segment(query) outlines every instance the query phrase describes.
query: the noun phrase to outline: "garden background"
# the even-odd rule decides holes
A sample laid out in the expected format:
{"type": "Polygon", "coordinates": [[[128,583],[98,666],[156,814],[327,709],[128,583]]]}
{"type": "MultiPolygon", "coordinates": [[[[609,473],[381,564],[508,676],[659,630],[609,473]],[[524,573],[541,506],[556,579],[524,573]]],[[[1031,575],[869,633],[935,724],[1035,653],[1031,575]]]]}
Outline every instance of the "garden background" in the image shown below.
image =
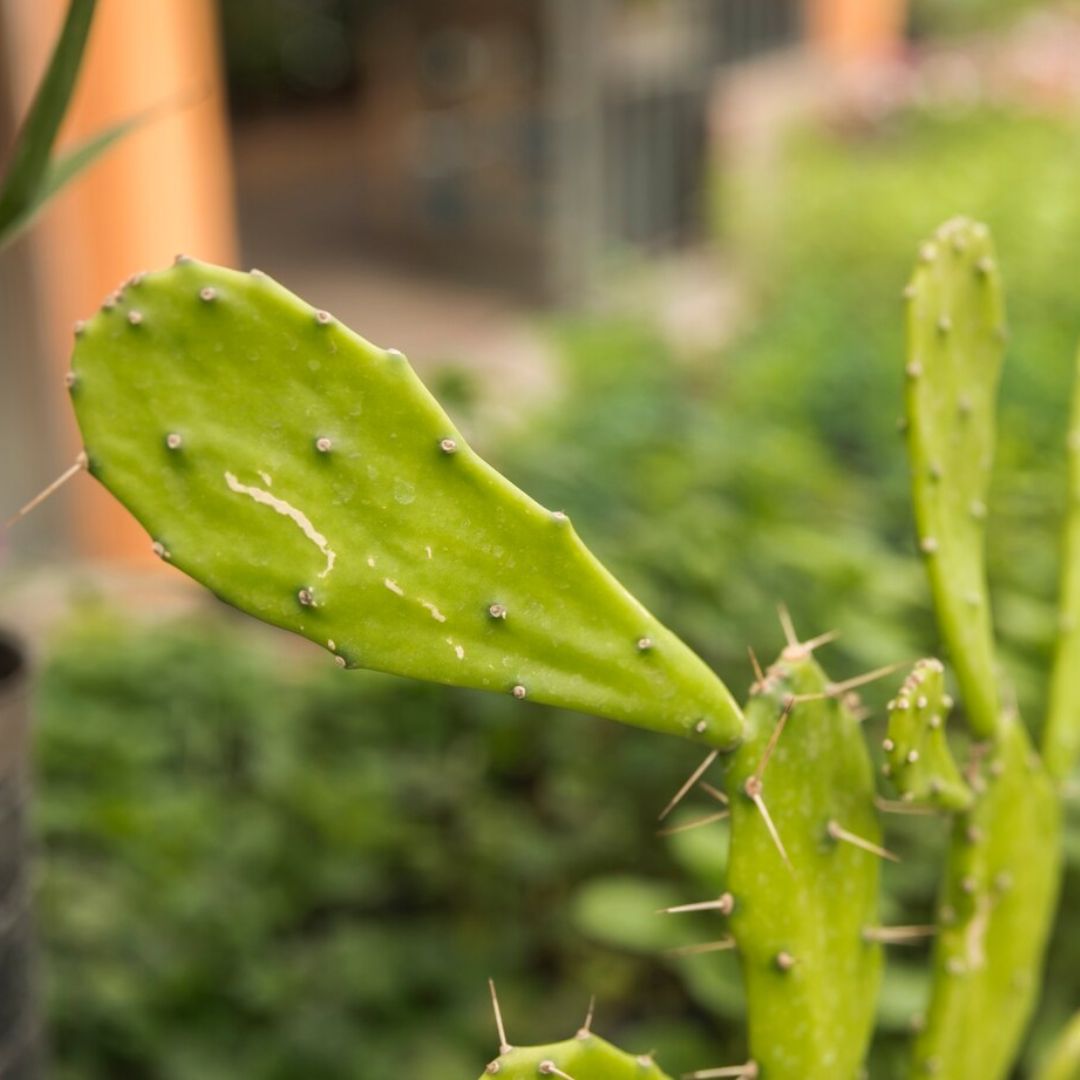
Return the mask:
{"type": "MultiPolygon", "coordinates": [[[[422,116],[425,137],[442,129],[448,150],[430,187],[434,219],[375,229],[356,104],[378,79],[379,4],[222,1],[216,15],[233,134],[221,176],[235,175],[235,202],[239,253],[383,344],[403,344],[482,454],[532,495],[571,514],[581,535],[628,586],[740,691],[752,680],[747,645],[766,655],[783,644],[775,606],[784,601],[805,633],[838,630],[828,663],[837,677],[929,653],[936,643],[913,535],[897,420],[903,367],[900,295],[918,239],[955,212],[986,220],[995,235],[1010,303],[1010,338],[989,546],[997,625],[1024,713],[1039,716],[1053,628],[1068,382],[1080,333],[1080,82],[1068,61],[1080,47],[1080,15],[1074,7],[993,0],[920,0],[896,23],[849,33],[790,10],[740,51],[710,61],[701,99],[701,152],[658,226],[647,212],[600,228],[585,268],[561,261],[557,221],[551,244],[468,231],[460,216],[475,176],[453,156],[463,129],[422,116]],[[468,266],[475,262],[523,267],[500,285],[468,266]],[[464,245],[451,264],[430,254],[440,235],[464,245]]],[[[396,1077],[453,1080],[476,1073],[495,1045],[485,980],[494,976],[515,1042],[546,1041],[576,1029],[595,993],[598,1028],[632,1050],[663,1046],[670,1072],[740,1055],[737,977],[713,956],[665,958],[663,948],[700,938],[704,923],[670,926],[655,909],[721,888],[724,826],[657,837],[656,813],[696,761],[696,752],[629,729],[508,700],[336,668],[322,652],[246,621],[140,561],[79,494],[62,498],[0,553],[5,612],[32,638],[40,663],[34,691],[35,894],[48,1039],[56,1076],[65,1078],[396,1077]]],[[[887,921],[922,924],[931,910],[944,823],[914,816],[890,838],[906,862],[888,875],[887,921]]],[[[31,265],[30,309],[5,296],[5,336],[24,335],[59,370],[49,330],[15,329],[61,303],[40,280],[78,258],[47,217],[4,267],[5,281],[31,265]]],[[[921,1000],[926,954],[918,945],[890,961],[870,1076],[894,1076],[921,1000]]],[[[1034,1058],[1080,1000],[1080,925],[1059,926],[1027,1060],[1034,1058]]],[[[3,491],[14,505],[33,488],[26,418],[7,424],[3,491]]],[[[424,60],[469,91],[469,44],[443,37],[424,60]]],[[[1080,811],[1073,805],[1064,913],[1080,907],[1080,811]]],[[[49,457],[64,453],[61,422],[48,421],[49,457]]],[[[19,412],[48,401],[58,386],[19,398],[19,412]]],[[[866,693],[878,729],[887,688],[866,693]]],[[[166,110],[206,109],[215,91],[166,110]]],[[[9,408],[20,380],[5,369],[9,408]]],[[[621,196],[601,183],[600,208],[621,196]]]]}

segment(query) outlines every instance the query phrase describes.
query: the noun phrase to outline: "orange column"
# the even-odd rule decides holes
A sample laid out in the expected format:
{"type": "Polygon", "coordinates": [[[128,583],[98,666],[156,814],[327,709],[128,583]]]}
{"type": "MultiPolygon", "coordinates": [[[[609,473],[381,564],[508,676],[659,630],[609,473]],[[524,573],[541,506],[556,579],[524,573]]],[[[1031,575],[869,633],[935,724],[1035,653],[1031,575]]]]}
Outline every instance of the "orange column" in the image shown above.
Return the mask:
{"type": "Polygon", "coordinates": [[[907,0],[806,0],[806,23],[811,42],[828,60],[844,65],[886,59],[900,52],[904,36],[908,6],[907,0]]]}
{"type": "MultiPolygon", "coordinates": [[[[51,398],[73,460],[80,446],[62,381],[70,351],[72,323],[90,314],[104,297],[134,272],[165,266],[181,251],[216,262],[235,263],[236,252],[231,173],[216,23],[213,0],[100,0],[84,66],[62,138],[68,145],[142,110],[159,108],[157,116],[121,143],[52,204],[33,231],[31,246],[44,338],[53,370],[51,398]]],[[[149,543],[139,525],[94,482],[81,477],[73,486],[73,533],[78,554],[90,557],[150,562],[149,543]]],[[[38,0],[14,6],[16,57],[34,59],[18,72],[20,88],[28,99],[43,67],[66,5],[60,0],[38,0]]]]}

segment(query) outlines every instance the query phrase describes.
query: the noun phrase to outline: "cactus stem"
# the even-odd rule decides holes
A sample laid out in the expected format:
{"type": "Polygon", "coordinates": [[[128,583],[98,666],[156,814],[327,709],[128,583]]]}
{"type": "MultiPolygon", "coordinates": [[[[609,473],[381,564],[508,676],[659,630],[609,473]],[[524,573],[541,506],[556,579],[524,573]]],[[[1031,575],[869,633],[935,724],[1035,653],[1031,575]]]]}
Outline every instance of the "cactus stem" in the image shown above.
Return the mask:
{"type": "Polygon", "coordinates": [[[673,948],[666,950],[666,955],[674,957],[682,957],[729,950],[736,948],[736,942],[733,937],[729,936],[714,941],[673,948]]]}
{"type": "Polygon", "coordinates": [[[913,944],[933,936],[937,933],[937,927],[933,925],[908,925],[888,927],[865,927],[862,932],[864,940],[880,944],[913,944]]]}
{"type": "Polygon", "coordinates": [[[585,1019],[581,1027],[576,1034],[576,1038],[581,1039],[587,1038],[592,1034],[591,1030],[594,1016],[596,1001],[595,995],[591,995],[585,1019]]]}
{"type": "Polygon", "coordinates": [[[684,1080],[719,1080],[726,1077],[735,1078],[735,1080],[756,1080],[759,1074],[758,1065],[752,1060],[740,1065],[700,1070],[682,1075],[684,1080]]]}
{"type": "Polygon", "coordinates": [[[656,835],[662,837],[670,836],[713,824],[726,819],[730,817],[730,811],[723,810],[685,823],[657,830],[656,835]]]}
{"type": "Polygon", "coordinates": [[[678,914],[711,911],[718,911],[725,916],[730,915],[734,908],[734,897],[730,892],[726,892],[716,899],[658,909],[657,914],[678,914]]]}
{"type": "Polygon", "coordinates": [[[712,750],[679,789],[659,814],[658,820],[664,820],[685,797],[719,756],[719,750],[712,750]]]}
{"type": "Polygon", "coordinates": [[[777,829],[763,799],[761,777],[753,775],[746,780],[743,791],[754,803],[762,817],[770,836],[788,870],[793,870],[792,866],[777,829]]]}
{"type": "Polygon", "coordinates": [[[46,500],[78,473],[88,468],[88,461],[85,452],[80,452],[74,463],[53,481],[24,505],[12,516],[4,522],[3,527],[5,531],[12,527],[15,523],[25,517],[46,500]]]}
{"type": "Polygon", "coordinates": [[[884,859],[895,862],[901,861],[899,856],[883,847],[845,829],[835,821],[829,821],[826,828],[828,836],[835,841],[847,843],[884,859]]]}
{"type": "Polygon", "coordinates": [[[507,1054],[512,1048],[507,1039],[503,1018],[501,1012],[494,980],[489,978],[488,983],[497,1032],[499,1040],[499,1055],[507,1054]]]}

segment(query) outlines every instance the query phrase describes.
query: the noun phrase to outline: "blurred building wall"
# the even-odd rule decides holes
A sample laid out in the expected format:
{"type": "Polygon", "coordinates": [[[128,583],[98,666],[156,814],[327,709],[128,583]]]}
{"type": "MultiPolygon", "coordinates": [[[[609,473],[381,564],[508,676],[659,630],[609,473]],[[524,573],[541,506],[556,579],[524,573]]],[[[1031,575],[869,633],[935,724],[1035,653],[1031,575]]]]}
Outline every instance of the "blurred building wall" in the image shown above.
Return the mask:
{"type": "Polygon", "coordinates": [[[895,55],[902,47],[907,22],[908,0],[805,0],[807,30],[810,41],[829,62],[842,65],[859,65],[887,59],[895,55]]]}
{"type": "MultiPolygon", "coordinates": [[[[84,66],[61,142],[73,143],[119,120],[150,109],[154,116],[52,204],[24,240],[4,256],[3,276],[19,282],[19,306],[5,302],[0,330],[0,396],[26,402],[31,414],[18,417],[17,429],[0,431],[0,453],[5,461],[48,460],[69,464],[80,449],[63,385],[74,320],[90,315],[103,298],[133,272],[167,265],[178,251],[227,264],[236,260],[230,161],[213,0],[99,0],[84,66]]],[[[0,75],[10,113],[0,131],[13,129],[13,118],[24,116],[67,7],[63,0],[0,0],[0,75]]],[[[94,482],[80,476],[64,493],[63,502],[77,555],[152,562],[143,530],[94,482]]],[[[23,485],[29,470],[4,468],[0,485],[4,507],[16,505],[34,493],[23,485]]]]}

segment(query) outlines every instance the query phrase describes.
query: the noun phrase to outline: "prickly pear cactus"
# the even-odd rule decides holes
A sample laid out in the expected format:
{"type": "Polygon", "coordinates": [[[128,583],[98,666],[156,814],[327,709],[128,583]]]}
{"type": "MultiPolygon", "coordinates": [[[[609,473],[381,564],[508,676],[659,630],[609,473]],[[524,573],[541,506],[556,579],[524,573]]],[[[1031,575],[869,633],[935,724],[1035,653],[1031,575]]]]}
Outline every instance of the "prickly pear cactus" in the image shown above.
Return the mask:
{"type": "Polygon", "coordinates": [[[534,1080],[538,1077],[550,1076],[564,1080],[671,1080],[648,1055],[630,1055],[588,1031],[584,1031],[571,1040],[543,1046],[507,1048],[487,1066],[483,1077],[496,1075],[503,1080],[534,1080]]]}
{"type": "Polygon", "coordinates": [[[877,942],[881,836],[875,809],[872,765],[856,719],[804,645],[790,645],[755,687],[746,711],[747,740],[732,757],[724,782],[732,813],[728,884],[732,902],[728,925],[741,962],[748,999],[750,1052],[764,1077],[832,1080],[857,1077],[872,1031],[882,963],[881,948],[877,942]]]}
{"type": "Polygon", "coordinates": [[[130,509],[150,533],[155,551],[233,606],[318,642],[344,667],[365,667],[562,705],[729,748],[741,738],[741,713],[728,691],[697,657],[624,590],[588,551],[564,514],[538,506],[474,453],[398,352],[375,347],[260,273],[245,274],[183,259],[164,272],[135,276],[77,330],[69,384],[91,473],[130,509]]]}
{"type": "MultiPolygon", "coordinates": [[[[923,246],[917,268],[905,294],[908,304],[907,420],[916,520],[941,634],[954,663],[968,723],[977,739],[966,777],[973,799],[955,818],[939,906],[932,993],[924,1029],[915,1048],[912,1076],[960,1080],[973,1076],[993,1080],[1008,1074],[1036,1001],[1041,963],[1059,889],[1061,812],[1053,781],[1016,713],[1001,710],[985,572],[984,525],[994,437],[996,397],[1004,336],[1003,311],[995,260],[986,226],[959,219],[948,222],[923,246]]],[[[1060,701],[1058,708],[1075,712],[1076,701],[1060,701]]]]}
{"type": "Polygon", "coordinates": [[[898,694],[888,705],[889,718],[888,735],[884,742],[888,771],[903,800],[952,812],[966,809],[972,804],[973,794],[959,772],[945,736],[945,726],[953,703],[944,690],[944,666],[937,659],[924,659],[917,663],[898,694]]]}

